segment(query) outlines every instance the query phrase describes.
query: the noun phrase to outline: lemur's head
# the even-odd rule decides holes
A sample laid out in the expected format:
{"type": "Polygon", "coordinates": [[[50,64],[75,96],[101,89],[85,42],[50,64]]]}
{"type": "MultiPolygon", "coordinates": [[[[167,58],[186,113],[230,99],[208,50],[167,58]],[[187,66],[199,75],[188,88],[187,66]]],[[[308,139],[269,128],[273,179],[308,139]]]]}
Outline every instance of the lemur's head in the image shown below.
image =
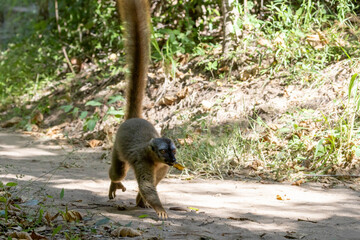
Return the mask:
{"type": "Polygon", "coordinates": [[[173,166],[176,162],[175,153],[176,155],[176,148],[172,140],[163,137],[163,138],[152,138],[149,144],[150,150],[158,157],[160,161],[170,166],[173,166]]]}

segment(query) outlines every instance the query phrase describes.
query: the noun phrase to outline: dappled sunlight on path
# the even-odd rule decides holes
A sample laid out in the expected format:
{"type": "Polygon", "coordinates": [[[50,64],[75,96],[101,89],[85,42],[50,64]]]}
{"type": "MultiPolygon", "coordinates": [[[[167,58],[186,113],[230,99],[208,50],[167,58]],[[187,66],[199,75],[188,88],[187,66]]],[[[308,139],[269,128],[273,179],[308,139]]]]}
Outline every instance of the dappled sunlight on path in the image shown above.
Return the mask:
{"type": "Polygon", "coordinates": [[[360,193],[340,186],[329,189],[323,189],[321,184],[311,183],[300,186],[292,186],[288,183],[261,184],[253,181],[209,180],[204,179],[182,180],[171,178],[166,179],[159,184],[158,189],[160,197],[170,216],[169,221],[162,223],[157,221],[154,211],[150,209],[143,209],[135,207],[135,199],[137,192],[137,184],[131,170],[123,183],[127,189],[126,193],[118,190],[116,199],[109,202],[107,197],[109,184],[107,173],[110,161],[101,157],[105,151],[89,149],[77,149],[70,147],[47,146],[44,142],[36,141],[30,137],[17,134],[0,132],[0,179],[4,182],[19,182],[18,190],[27,186],[27,191],[20,192],[26,200],[46,195],[58,196],[62,188],[65,192],[64,199],[54,201],[69,203],[72,209],[77,209],[85,214],[90,212],[96,216],[105,216],[123,225],[132,222],[132,226],[145,230],[144,237],[160,236],[166,239],[198,239],[202,237],[211,237],[217,239],[285,239],[290,237],[305,239],[357,239],[360,234],[360,193]],[[148,217],[141,219],[137,217],[146,213],[148,217]],[[278,200],[276,196],[281,196],[283,200],[278,200]],[[118,209],[119,204],[125,208],[118,209]]]}

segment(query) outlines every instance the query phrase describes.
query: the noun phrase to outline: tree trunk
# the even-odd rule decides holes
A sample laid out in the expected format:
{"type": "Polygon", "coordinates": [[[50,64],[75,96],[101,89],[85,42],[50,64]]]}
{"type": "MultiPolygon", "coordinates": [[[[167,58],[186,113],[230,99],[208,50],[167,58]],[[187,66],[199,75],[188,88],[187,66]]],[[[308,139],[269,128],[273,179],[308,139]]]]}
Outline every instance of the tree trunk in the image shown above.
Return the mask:
{"type": "Polygon", "coordinates": [[[238,41],[239,36],[241,35],[240,30],[237,26],[238,20],[240,19],[240,15],[238,10],[235,5],[236,0],[222,0],[221,5],[222,3],[221,10],[222,8],[223,20],[223,55],[226,59],[228,57],[230,52],[234,49],[235,45],[238,41]]]}

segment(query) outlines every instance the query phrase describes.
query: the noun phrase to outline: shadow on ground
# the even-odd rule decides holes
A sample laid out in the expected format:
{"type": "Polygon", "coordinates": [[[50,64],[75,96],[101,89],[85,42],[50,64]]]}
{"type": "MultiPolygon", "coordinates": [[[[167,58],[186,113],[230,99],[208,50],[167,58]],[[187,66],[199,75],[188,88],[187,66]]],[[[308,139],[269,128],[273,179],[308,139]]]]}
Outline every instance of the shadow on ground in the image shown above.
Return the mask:
{"type": "Polygon", "coordinates": [[[360,193],[343,187],[324,189],[318,184],[309,184],[299,187],[288,184],[264,184],[242,181],[223,181],[199,179],[186,181],[174,178],[166,179],[159,184],[158,189],[163,204],[169,213],[170,219],[164,222],[158,221],[153,209],[142,209],[134,206],[134,200],[137,193],[137,186],[131,171],[124,182],[127,192],[118,192],[116,201],[108,201],[107,196],[109,181],[107,175],[109,164],[107,152],[97,149],[78,149],[67,146],[52,146],[42,139],[36,140],[28,136],[6,132],[0,132],[0,177],[3,182],[18,182],[16,193],[26,201],[32,199],[43,199],[48,195],[54,196],[50,205],[63,210],[66,206],[70,209],[77,210],[84,215],[90,215],[97,219],[108,217],[114,222],[124,225],[131,223],[132,227],[140,229],[144,235],[138,239],[156,237],[160,239],[360,239],[360,193]],[[58,197],[62,188],[66,189],[63,200],[58,197]],[[172,211],[173,206],[188,211],[172,211]],[[275,198],[278,194],[286,200],[280,201],[275,198]],[[149,215],[145,218],[138,217],[145,214],[149,215]],[[189,207],[196,210],[190,211],[189,207]]]}

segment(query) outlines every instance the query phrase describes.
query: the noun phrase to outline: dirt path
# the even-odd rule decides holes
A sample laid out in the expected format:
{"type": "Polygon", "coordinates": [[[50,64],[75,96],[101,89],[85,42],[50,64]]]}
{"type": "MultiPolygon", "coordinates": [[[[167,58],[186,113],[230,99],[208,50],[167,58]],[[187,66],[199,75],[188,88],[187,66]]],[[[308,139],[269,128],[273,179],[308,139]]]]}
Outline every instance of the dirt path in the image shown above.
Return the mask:
{"type": "MultiPolygon", "coordinates": [[[[107,196],[109,181],[107,176],[108,162],[105,151],[88,149],[78,149],[53,145],[46,139],[34,139],[28,136],[7,132],[0,132],[0,179],[4,182],[15,181],[19,183],[18,189],[28,190],[19,192],[24,200],[49,195],[53,196],[59,208],[65,209],[65,202],[70,209],[77,210],[85,216],[91,216],[91,221],[98,221],[107,217],[111,220],[106,225],[117,222],[123,225],[128,225],[143,232],[142,236],[134,239],[360,239],[360,193],[345,187],[324,188],[321,184],[306,184],[300,187],[283,184],[264,184],[240,181],[190,180],[181,180],[174,178],[166,178],[158,187],[161,199],[170,216],[170,220],[165,222],[157,221],[153,209],[141,209],[134,207],[134,200],[138,189],[131,172],[124,182],[127,192],[119,192],[116,201],[108,201],[107,196]],[[62,188],[66,189],[63,200],[57,199],[62,188]],[[174,207],[188,209],[188,211],[180,211],[168,210],[174,207]],[[125,206],[125,210],[116,209],[118,204],[125,206]],[[286,200],[276,200],[277,195],[283,196],[286,200]],[[188,207],[197,208],[199,211],[190,211],[188,207]],[[138,218],[144,214],[148,214],[147,218],[138,218]],[[31,182],[30,188],[23,188],[31,182]]],[[[111,239],[98,233],[90,239],[111,239]]]]}

